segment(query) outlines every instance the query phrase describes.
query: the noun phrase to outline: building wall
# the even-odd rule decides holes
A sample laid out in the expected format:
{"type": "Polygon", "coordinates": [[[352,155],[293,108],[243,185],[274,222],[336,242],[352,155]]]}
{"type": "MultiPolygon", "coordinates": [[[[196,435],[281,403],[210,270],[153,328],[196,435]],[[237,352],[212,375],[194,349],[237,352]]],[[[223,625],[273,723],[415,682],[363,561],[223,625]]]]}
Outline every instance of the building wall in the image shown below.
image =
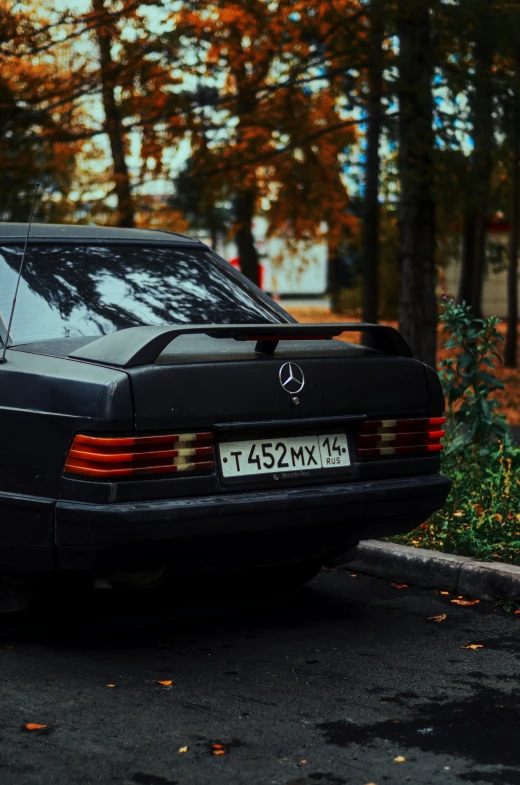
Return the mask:
{"type": "MultiPolygon", "coordinates": [[[[507,317],[507,270],[496,271],[489,268],[485,276],[483,294],[483,313],[485,317],[493,315],[503,318],[507,317]]],[[[449,263],[445,270],[445,276],[444,289],[447,295],[454,298],[457,296],[461,265],[460,258],[449,263]]],[[[489,240],[490,247],[493,243],[503,245],[507,250],[508,238],[508,233],[493,233],[489,240]]],[[[520,299],[520,280],[518,285],[519,301],[520,299]]]]}
{"type": "MultiPolygon", "coordinates": [[[[325,242],[289,242],[281,236],[267,237],[267,221],[262,217],[256,217],[253,224],[253,232],[259,257],[259,262],[263,269],[261,285],[263,289],[273,295],[288,296],[313,296],[325,294],[327,287],[327,246],[325,242]]],[[[232,241],[227,241],[215,250],[229,262],[237,253],[236,244],[232,241]]],[[[198,237],[206,243],[208,238],[198,237]]]]}

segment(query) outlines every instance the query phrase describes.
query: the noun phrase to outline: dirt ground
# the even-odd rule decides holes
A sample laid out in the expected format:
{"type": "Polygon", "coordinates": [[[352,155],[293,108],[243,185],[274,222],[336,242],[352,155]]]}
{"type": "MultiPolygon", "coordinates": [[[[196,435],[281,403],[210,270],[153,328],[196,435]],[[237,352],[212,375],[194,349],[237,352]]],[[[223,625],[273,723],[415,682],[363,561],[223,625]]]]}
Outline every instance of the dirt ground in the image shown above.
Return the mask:
{"type": "MultiPolygon", "coordinates": [[[[520,357],[519,359],[519,367],[515,369],[506,368],[502,365],[498,365],[496,369],[497,376],[505,384],[505,389],[496,393],[496,397],[500,402],[501,410],[510,425],[515,426],[520,426],[520,357]]],[[[300,322],[315,323],[322,323],[342,321],[359,321],[359,317],[351,314],[338,315],[332,314],[328,308],[304,307],[293,307],[289,304],[284,303],[284,308],[288,311],[300,322]]],[[[351,342],[359,342],[361,337],[360,333],[350,333],[342,338],[351,342]]],[[[440,327],[439,330],[438,345],[441,347],[446,337],[440,327]]],[[[439,359],[449,354],[440,348],[437,355],[439,359]]],[[[381,321],[385,324],[397,327],[397,321],[381,321]]],[[[505,336],[505,322],[498,327],[505,336]]]]}

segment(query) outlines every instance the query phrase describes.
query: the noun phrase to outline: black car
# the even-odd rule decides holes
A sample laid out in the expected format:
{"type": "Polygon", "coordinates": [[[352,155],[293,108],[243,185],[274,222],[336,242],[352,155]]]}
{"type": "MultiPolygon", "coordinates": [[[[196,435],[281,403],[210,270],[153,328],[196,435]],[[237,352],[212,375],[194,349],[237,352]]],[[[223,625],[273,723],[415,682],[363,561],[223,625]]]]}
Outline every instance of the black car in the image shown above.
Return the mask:
{"type": "Polygon", "coordinates": [[[0,463],[0,573],[72,572],[101,576],[120,586],[149,586],[181,571],[247,569],[255,576],[283,574],[288,580],[303,581],[336,560],[358,540],[409,531],[443,506],[451,483],[439,473],[444,401],[438,377],[431,368],[414,359],[400,333],[388,327],[356,324],[301,325],[201,242],[170,232],[67,225],[32,225],[10,337],[6,333],[28,226],[6,223],[0,229],[0,360],[0,463]],[[347,331],[365,332],[364,346],[331,339],[347,331]]]}

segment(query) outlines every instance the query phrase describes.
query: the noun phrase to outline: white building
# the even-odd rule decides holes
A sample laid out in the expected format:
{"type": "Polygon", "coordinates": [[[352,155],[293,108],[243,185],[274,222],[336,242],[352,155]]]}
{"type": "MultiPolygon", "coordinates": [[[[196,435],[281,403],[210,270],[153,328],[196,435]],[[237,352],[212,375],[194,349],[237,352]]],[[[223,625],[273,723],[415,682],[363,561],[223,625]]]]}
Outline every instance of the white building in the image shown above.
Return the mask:
{"type": "MultiPolygon", "coordinates": [[[[489,263],[485,274],[483,292],[483,313],[485,317],[493,315],[504,319],[507,315],[507,265],[508,259],[509,225],[503,221],[493,220],[488,227],[488,257],[489,263]]],[[[444,287],[446,294],[453,298],[457,297],[461,266],[460,257],[450,262],[444,271],[445,277],[444,287]]],[[[520,280],[517,285],[520,302],[520,280]]]]}
{"type": "MultiPolygon", "coordinates": [[[[253,232],[261,266],[261,285],[264,290],[274,296],[323,296],[327,290],[327,246],[325,242],[306,243],[301,241],[295,242],[284,239],[283,236],[267,237],[267,222],[262,217],[254,219],[253,232]]],[[[230,241],[217,250],[228,262],[237,257],[236,245],[230,241]]]]}

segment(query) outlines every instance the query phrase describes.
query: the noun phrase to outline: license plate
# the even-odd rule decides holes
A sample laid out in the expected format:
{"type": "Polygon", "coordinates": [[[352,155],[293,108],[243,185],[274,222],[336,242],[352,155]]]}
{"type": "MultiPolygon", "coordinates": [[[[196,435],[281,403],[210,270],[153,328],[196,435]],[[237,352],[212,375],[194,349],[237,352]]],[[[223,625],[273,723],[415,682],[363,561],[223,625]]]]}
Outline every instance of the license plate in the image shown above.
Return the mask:
{"type": "Polygon", "coordinates": [[[267,474],[276,475],[275,479],[296,472],[330,469],[339,469],[350,466],[350,458],[346,434],[322,435],[249,440],[221,443],[219,449],[223,477],[234,478],[250,475],[262,475],[267,474]]]}

